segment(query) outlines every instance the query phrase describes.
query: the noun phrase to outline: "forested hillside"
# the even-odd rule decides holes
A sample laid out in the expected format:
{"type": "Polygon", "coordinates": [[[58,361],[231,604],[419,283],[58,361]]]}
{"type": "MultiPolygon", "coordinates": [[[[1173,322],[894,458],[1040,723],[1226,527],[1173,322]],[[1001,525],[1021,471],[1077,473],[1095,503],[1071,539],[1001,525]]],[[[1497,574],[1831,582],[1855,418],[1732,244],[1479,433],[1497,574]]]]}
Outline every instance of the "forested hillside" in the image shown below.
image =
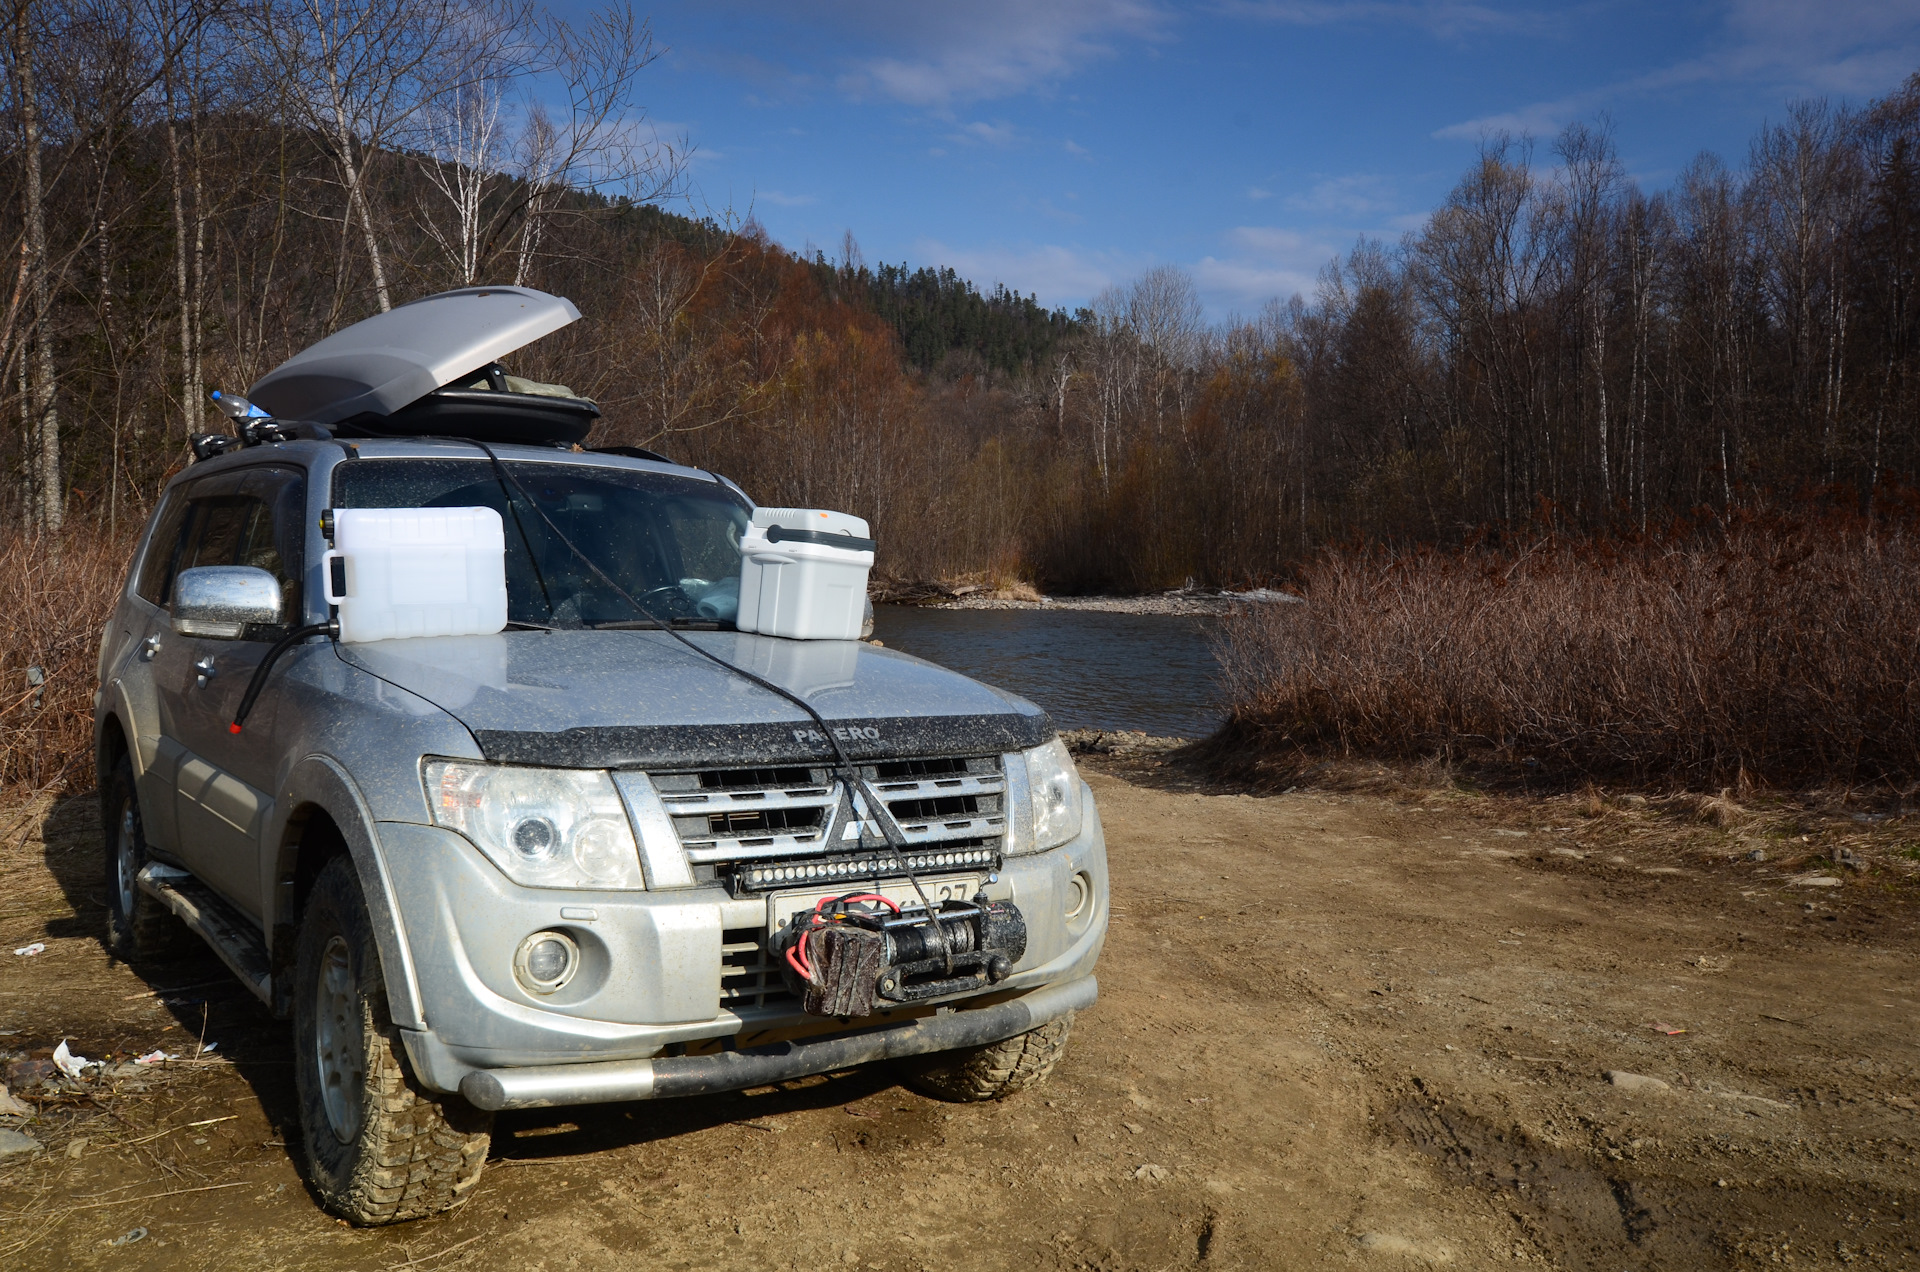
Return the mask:
{"type": "Polygon", "coordinates": [[[567,384],[602,403],[601,441],[648,445],[732,473],[763,501],[843,507],[875,522],[883,571],[909,578],[985,572],[1063,590],[1282,579],[1319,545],[1352,539],[1456,544],[1486,526],[1548,515],[1569,528],[1643,528],[1681,511],[1735,509],[1808,491],[1870,511],[1877,490],[1914,480],[1920,363],[1920,82],[1860,112],[1810,102],[1763,124],[1735,164],[1704,155],[1658,192],[1634,185],[1604,131],[1578,126],[1552,141],[1490,140],[1428,224],[1398,243],[1363,242],[1327,268],[1317,292],[1211,327],[1185,274],[1159,267],[1072,315],[949,269],[863,262],[850,238],[832,259],[771,243],[745,208],[688,208],[684,148],[645,125],[651,33],[624,7],[570,22],[503,0],[349,0],[333,5],[8,0],[0,229],[17,268],[0,321],[0,535],[137,523],[208,417],[207,388],[237,389],[326,332],[411,297],[471,282],[519,282],[569,296],[586,319],[524,352],[514,370],[567,384]]]}

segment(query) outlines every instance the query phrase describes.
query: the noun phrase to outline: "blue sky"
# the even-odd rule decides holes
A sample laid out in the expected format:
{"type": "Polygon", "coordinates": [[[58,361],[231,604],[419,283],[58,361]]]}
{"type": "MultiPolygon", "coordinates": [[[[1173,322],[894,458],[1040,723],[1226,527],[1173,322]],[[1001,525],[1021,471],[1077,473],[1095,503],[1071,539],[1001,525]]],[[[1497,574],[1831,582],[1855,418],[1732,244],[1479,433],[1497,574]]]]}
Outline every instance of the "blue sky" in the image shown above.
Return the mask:
{"type": "Polygon", "coordinates": [[[1920,0],[1733,0],[1721,3],[1427,3],[1422,0],[973,0],[965,4],[917,4],[899,0],[668,0],[650,9],[655,37],[669,51],[643,78],[641,96],[655,125],[694,144],[691,194],[700,210],[751,212],[780,243],[837,254],[850,230],[868,260],[952,266],[984,287],[997,282],[1068,308],[1161,262],[1189,269],[1216,320],[1311,287],[1318,269],[1362,234],[1398,239],[1443,198],[1489,130],[1531,132],[1546,163],[1555,131],[1569,121],[1609,116],[1623,161],[1642,186],[1658,189],[1703,148],[1738,165],[1756,128],[1802,96],[1861,102],[1893,89],[1920,66],[1920,0]]]}

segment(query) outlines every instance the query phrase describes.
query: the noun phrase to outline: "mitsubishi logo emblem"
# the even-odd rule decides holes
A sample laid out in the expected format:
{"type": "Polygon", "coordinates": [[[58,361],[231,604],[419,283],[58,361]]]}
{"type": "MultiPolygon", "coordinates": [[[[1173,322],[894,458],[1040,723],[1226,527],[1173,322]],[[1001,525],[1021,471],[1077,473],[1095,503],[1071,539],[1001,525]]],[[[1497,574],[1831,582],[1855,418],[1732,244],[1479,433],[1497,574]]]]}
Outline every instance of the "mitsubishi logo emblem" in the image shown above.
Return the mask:
{"type": "Polygon", "coordinates": [[[885,839],[877,820],[873,820],[872,811],[861,794],[856,790],[843,795],[838,815],[843,828],[840,835],[841,840],[854,840],[864,842],[869,835],[877,839],[885,839]]]}

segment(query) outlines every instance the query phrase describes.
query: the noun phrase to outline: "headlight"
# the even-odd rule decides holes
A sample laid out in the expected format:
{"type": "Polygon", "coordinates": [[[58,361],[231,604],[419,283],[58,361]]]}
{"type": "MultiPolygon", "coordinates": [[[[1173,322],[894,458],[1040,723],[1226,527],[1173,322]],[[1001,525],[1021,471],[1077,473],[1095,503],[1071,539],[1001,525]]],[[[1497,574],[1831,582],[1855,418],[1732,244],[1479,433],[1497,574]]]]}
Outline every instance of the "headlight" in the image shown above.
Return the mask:
{"type": "Polygon", "coordinates": [[[1023,753],[1027,771],[1032,823],[1032,851],[1044,851],[1068,842],[1080,834],[1082,815],[1079,776],[1064,742],[1057,739],[1023,753]]]}
{"type": "Polygon", "coordinates": [[[490,766],[465,762],[430,761],[423,767],[426,792],[434,823],[462,833],[514,882],[527,886],[558,888],[642,889],[644,884],[632,829],[609,774],[603,771],[553,770],[490,766]]]}

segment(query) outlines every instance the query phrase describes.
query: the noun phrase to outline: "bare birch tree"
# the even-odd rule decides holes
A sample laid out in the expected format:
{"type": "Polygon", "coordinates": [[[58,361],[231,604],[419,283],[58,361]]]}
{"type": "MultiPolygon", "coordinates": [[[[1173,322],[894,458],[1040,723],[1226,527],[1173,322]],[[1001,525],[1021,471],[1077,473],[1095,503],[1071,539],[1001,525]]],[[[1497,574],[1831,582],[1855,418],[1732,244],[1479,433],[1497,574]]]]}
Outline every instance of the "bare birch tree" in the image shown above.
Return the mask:
{"type": "Polygon", "coordinates": [[[450,55],[462,45],[457,36],[471,12],[460,0],[267,0],[252,10],[253,28],[269,58],[288,113],[322,138],[336,169],[348,216],[360,231],[377,304],[382,311],[391,308],[389,279],[371,192],[373,171],[393,145],[414,126],[421,111],[440,94],[461,91],[473,82],[476,73],[450,55]]]}
{"type": "Polygon", "coordinates": [[[24,224],[20,269],[32,316],[28,337],[22,349],[22,378],[27,392],[22,414],[26,424],[26,504],[31,524],[43,531],[58,532],[64,517],[57,389],[52,322],[52,287],[43,166],[45,157],[38,66],[42,16],[33,0],[15,0],[9,23],[9,69],[19,136],[21,216],[24,224]]]}

